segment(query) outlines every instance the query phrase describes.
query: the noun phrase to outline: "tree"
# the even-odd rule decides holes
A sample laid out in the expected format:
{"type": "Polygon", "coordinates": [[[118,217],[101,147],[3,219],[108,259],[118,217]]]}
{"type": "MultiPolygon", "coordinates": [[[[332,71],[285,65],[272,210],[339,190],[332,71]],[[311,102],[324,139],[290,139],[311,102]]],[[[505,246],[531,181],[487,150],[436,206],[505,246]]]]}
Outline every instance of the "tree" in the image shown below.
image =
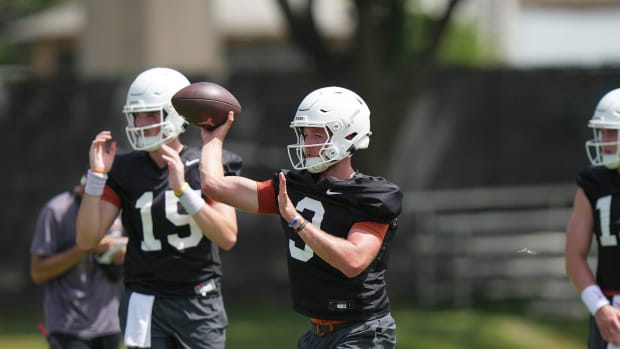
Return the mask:
{"type": "Polygon", "coordinates": [[[328,79],[341,79],[362,95],[371,108],[373,118],[372,127],[374,135],[372,139],[373,153],[387,155],[383,156],[366,157],[362,155],[356,156],[356,162],[361,162],[362,167],[372,169],[381,169],[388,165],[391,146],[398,128],[401,124],[410,101],[425,85],[432,76],[437,65],[437,54],[455,9],[461,0],[449,0],[442,13],[437,19],[426,16],[411,17],[407,11],[408,0],[352,0],[356,22],[355,31],[346,45],[336,47],[330,46],[327,38],[320,33],[313,15],[314,0],[304,0],[301,6],[291,6],[290,0],[277,0],[288,25],[290,38],[297,47],[309,57],[315,69],[328,79]],[[420,40],[413,49],[407,39],[411,32],[409,23],[416,21],[429,21],[420,40]]]}

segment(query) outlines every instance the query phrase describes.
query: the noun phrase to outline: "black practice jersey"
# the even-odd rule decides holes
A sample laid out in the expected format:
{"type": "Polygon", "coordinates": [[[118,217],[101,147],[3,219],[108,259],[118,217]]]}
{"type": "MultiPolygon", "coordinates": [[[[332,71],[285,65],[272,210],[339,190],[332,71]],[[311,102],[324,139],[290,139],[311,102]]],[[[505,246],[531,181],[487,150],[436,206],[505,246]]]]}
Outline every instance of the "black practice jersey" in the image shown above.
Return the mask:
{"type": "MultiPolygon", "coordinates": [[[[129,237],[124,267],[124,281],[128,289],[147,294],[171,296],[181,296],[196,295],[200,284],[210,279],[219,279],[222,273],[218,247],[205,237],[199,227],[183,207],[169,186],[167,166],[159,168],[146,151],[134,151],[126,154],[116,155],[112,169],[108,175],[107,186],[120,197],[122,224],[129,237]]],[[[185,179],[193,191],[200,191],[199,161],[200,157],[200,149],[185,147],[180,156],[185,165],[185,179]]],[[[223,158],[226,175],[238,175],[241,167],[241,158],[233,153],[225,151],[223,158]]]]}
{"type": "Polygon", "coordinates": [[[597,284],[605,291],[620,291],[620,274],[617,270],[616,266],[620,265],[620,239],[619,235],[620,229],[620,176],[616,170],[611,170],[601,166],[594,167],[590,166],[578,174],[577,181],[578,186],[583,189],[592,207],[594,222],[594,232],[598,246],[598,256],[596,276],[597,284]]]}
{"type": "MultiPolygon", "coordinates": [[[[397,226],[397,218],[401,211],[402,195],[399,187],[380,177],[373,177],[358,173],[352,179],[342,180],[331,178],[317,183],[314,176],[306,171],[286,171],[287,191],[292,202],[305,219],[330,234],[346,239],[353,224],[359,222],[373,222],[390,224],[379,253],[366,270],[354,278],[349,278],[314,254],[311,248],[282,220],[282,225],[288,244],[287,258],[292,297],[295,310],[304,315],[321,319],[342,320],[362,320],[379,317],[388,313],[390,308],[386,287],[385,275],[391,242],[397,226]]],[[[277,195],[279,181],[276,174],[273,179],[275,190],[277,195]]]]}

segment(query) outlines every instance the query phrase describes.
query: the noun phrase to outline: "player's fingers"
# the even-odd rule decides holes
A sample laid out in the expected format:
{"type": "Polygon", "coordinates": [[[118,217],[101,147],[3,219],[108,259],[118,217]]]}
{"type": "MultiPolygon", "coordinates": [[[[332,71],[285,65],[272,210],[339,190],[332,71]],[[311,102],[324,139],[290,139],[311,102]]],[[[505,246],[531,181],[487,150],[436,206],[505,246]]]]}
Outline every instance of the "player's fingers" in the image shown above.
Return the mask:
{"type": "Polygon", "coordinates": [[[283,173],[281,171],[279,174],[279,191],[278,198],[280,202],[280,206],[285,205],[288,200],[288,196],[286,184],[286,179],[283,173]]]}
{"type": "Polygon", "coordinates": [[[111,141],[113,142],[110,142],[109,154],[111,154],[113,156],[116,152],[116,146],[117,146],[115,141],[111,141]]]}
{"type": "Polygon", "coordinates": [[[286,181],[286,178],[283,172],[279,172],[279,183],[280,193],[282,193],[285,195],[287,195],[286,181]]]}

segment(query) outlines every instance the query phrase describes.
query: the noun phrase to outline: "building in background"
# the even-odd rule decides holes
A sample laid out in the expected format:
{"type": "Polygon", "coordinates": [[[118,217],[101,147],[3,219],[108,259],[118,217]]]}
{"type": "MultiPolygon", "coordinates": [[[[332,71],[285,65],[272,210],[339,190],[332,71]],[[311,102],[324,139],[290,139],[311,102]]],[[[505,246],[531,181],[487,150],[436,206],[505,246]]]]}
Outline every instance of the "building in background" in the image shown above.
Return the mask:
{"type": "MultiPolygon", "coordinates": [[[[287,27],[275,0],[181,0],[173,2],[165,0],[136,0],[129,2],[122,0],[68,0],[58,6],[12,23],[8,31],[10,40],[30,53],[29,69],[37,76],[48,76],[67,71],[86,78],[130,74],[146,66],[165,65],[176,67],[190,74],[205,75],[223,79],[231,70],[297,70],[305,68],[305,59],[287,40],[287,27]]],[[[455,20],[473,24],[483,45],[500,65],[524,68],[559,66],[590,66],[614,64],[620,60],[620,46],[615,41],[620,31],[620,2],[613,0],[461,0],[455,20]]],[[[347,39],[352,32],[351,5],[348,0],[321,0],[315,3],[319,28],[335,40],[347,39]]],[[[412,8],[432,13],[441,11],[447,0],[410,0],[412,8]]]]}
{"type": "MultiPolygon", "coordinates": [[[[617,38],[620,33],[620,1],[613,0],[465,0],[459,12],[459,19],[472,22],[477,28],[480,38],[499,62],[509,66],[520,68],[555,67],[575,67],[612,65],[620,63],[620,47],[617,43],[617,38]]],[[[437,1],[424,0],[430,10],[439,5],[437,1]]]]}
{"type": "MultiPolygon", "coordinates": [[[[221,78],[225,77],[233,65],[237,69],[298,69],[304,66],[303,58],[287,43],[286,25],[275,0],[181,0],[172,2],[165,0],[134,0],[130,2],[122,0],[69,0],[58,6],[16,21],[8,28],[8,35],[12,42],[30,54],[29,68],[35,76],[50,76],[62,71],[70,71],[83,78],[132,74],[146,66],[163,65],[178,68],[190,75],[206,75],[221,78]]],[[[349,13],[347,0],[318,1],[319,27],[336,40],[349,34],[351,21],[347,19],[349,13]]]]}

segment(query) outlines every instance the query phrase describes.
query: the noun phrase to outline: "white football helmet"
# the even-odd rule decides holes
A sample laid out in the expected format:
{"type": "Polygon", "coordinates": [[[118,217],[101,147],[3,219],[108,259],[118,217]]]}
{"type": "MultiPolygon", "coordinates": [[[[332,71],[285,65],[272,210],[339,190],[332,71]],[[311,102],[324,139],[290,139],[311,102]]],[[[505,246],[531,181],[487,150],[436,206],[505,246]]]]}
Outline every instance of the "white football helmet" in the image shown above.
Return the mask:
{"type": "Polygon", "coordinates": [[[368,148],[371,133],[370,126],[370,111],[363,99],[352,91],[339,87],[324,87],[316,90],[307,95],[300,104],[290,126],[296,132],[297,144],[292,144],[287,147],[290,161],[294,169],[306,169],[312,173],[319,173],[324,171],[330,166],[346,157],[350,157],[356,150],[368,148]],[[320,145],[321,149],[318,157],[307,158],[303,132],[304,127],[323,127],[329,136],[326,142],[320,145]]]}
{"type": "Polygon", "coordinates": [[[153,151],[157,149],[163,144],[176,137],[185,131],[187,123],[175,110],[171,102],[171,97],[182,88],[190,84],[189,80],[182,74],[175,70],[168,68],[159,67],[149,69],[139,74],[132,83],[129,88],[123,112],[127,119],[126,133],[129,141],[135,150],[153,151]],[[134,112],[160,111],[160,122],[146,127],[137,127],[135,123],[134,112]],[[160,132],[155,136],[145,136],[145,130],[151,129],[160,127],[160,132]]]}
{"type": "Polygon", "coordinates": [[[592,165],[603,165],[610,169],[615,169],[620,167],[620,129],[620,88],[611,91],[605,94],[598,103],[587,127],[593,128],[594,138],[585,142],[587,155],[592,165]],[[602,129],[611,129],[617,131],[617,135],[615,140],[603,140],[602,129]],[[611,153],[608,149],[612,149],[611,153]],[[607,153],[604,148],[607,148],[607,153]]]}

